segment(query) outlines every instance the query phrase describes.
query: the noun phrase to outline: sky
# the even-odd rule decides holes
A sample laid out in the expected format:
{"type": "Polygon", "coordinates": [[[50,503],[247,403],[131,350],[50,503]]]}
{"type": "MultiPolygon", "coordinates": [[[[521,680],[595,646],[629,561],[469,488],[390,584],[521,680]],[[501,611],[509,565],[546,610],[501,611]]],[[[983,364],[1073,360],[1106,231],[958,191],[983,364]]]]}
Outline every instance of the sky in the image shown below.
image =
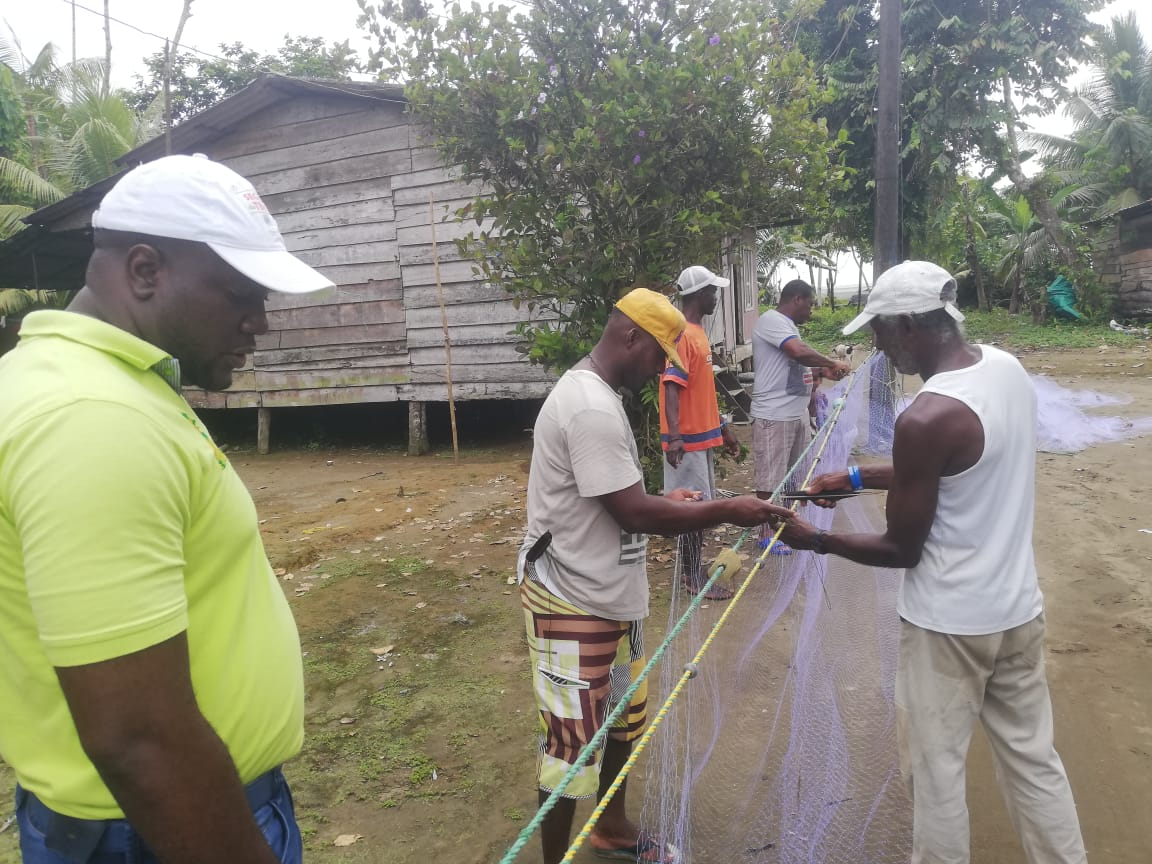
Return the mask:
{"type": "MultiPolygon", "coordinates": [[[[181,37],[181,51],[194,47],[209,53],[217,53],[220,43],[238,42],[263,53],[272,53],[281,46],[285,35],[324,37],[327,41],[348,39],[352,48],[365,55],[369,44],[356,23],[360,8],[354,0],[193,0],[192,14],[181,37]]],[[[142,59],[163,49],[164,37],[173,37],[183,5],[182,0],[109,0],[109,15],[127,24],[112,23],[112,85],[130,87],[143,69],[142,59]],[[125,24],[159,35],[143,35],[125,24]]],[[[16,33],[26,56],[34,57],[46,42],[56,43],[61,61],[72,59],[72,0],[12,0],[1,5],[4,30],[16,33]]],[[[76,0],[77,57],[100,57],[104,56],[103,0],[76,0]]]]}
{"type": "MultiPolygon", "coordinates": [[[[181,39],[181,50],[196,49],[215,54],[220,43],[242,42],[248,48],[270,54],[280,47],[285,36],[321,36],[327,41],[348,39],[352,48],[365,56],[370,43],[356,24],[360,6],[353,0],[193,0],[192,14],[181,39]]],[[[175,33],[183,0],[108,0],[110,15],[124,23],[112,22],[112,77],[114,86],[132,87],[135,75],[142,73],[144,57],[163,49],[164,37],[175,33]],[[147,35],[126,25],[155,34],[147,35]]],[[[27,56],[34,57],[46,42],[55,42],[62,60],[71,59],[73,0],[8,0],[0,13],[5,31],[14,32],[27,56]]],[[[77,57],[104,56],[103,0],[78,0],[76,7],[77,57]]],[[[1145,36],[1152,43],[1152,3],[1147,0],[1117,0],[1092,18],[1104,24],[1113,16],[1135,10],[1145,36]]],[[[1037,131],[1063,135],[1070,131],[1070,122],[1059,113],[1030,120],[1037,131]]],[[[840,283],[856,282],[855,267],[842,267],[840,283]]],[[[783,277],[808,275],[798,270],[783,277]]]]}
{"type": "MultiPolygon", "coordinates": [[[[360,9],[354,0],[193,0],[192,15],[182,37],[181,49],[197,48],[210,53],[217,53],[219,44],[240,41],[247,47],[271,54],[282,44],[284,36],[320,36],[329,41],[348,39],[352,48],[365,54],[369,45],[364,33],[355,25],[360,9]]],[[[174,34],[182,6],[181,0],[109,0],[110,15],[125,23],[112,22],[113,83],[118,86],[131,87],[135,75],[143,72],[142,58],[163,49],[163,37],[174,34]],[[145,35],[127,25],[159,35],[145,35]]],[[[14,0],[5,3],[2,13],[4,29],[15,33],[27,56],[34,56],[47,41],[57,44],[62,59],[71,59],[72,0],[14,0]]],[[[77,56],[104,56],[103,0],[78,0],[76,7],[77,56]]],[[[1117,0],[1093,18],[1104,23],[1113,15],[1135,10],[1145,35],[1152,41],[1152,4],[1146,0],[1117,0]]],[[[1068,131],[1068,121],[1058,114],[1034,120],[1039,131],[1062,133],[1068,131]]]]}

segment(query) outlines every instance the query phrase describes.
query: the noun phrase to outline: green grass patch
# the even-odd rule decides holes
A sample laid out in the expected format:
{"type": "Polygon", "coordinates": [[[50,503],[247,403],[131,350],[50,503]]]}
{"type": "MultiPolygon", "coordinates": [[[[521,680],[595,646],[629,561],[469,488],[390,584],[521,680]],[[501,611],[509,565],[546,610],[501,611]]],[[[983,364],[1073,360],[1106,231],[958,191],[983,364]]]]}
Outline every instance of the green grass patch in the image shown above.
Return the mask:
{"type": "Polygon", "coordinates": [[[507,671],[491,669],[491,659],[510,650],[504,603],[480,593],[481,584],[461,594],[459,575],[413,555],[388,560],[339,559],[324,565],[346,593],[341,620],[328,619],[322,626],[302,626],[308,710],[304,750],[287,768],[297,795],[301,824],[317,828],[326,811],[346,800],[372,802],[384,809],[400,808],[408,801],[491,795],[505,782],[496,766],[488,765],[481,752],[483,744],[530,732],[533,718],[523,714],[510,723],[504,694],[508,687],[507,671]],[[393,646],[383,662],[370,649],[393,646]],[[348,577],[372,587],[363,594],[348,577]]]}
{"type": "MultiPolygon", "coordinates": [[[[1147,340],[1113,331],[1104,324],[1092,323],[1073,323],[1060,320],[1050,320],[1042,324],[1034,324],[1029,313],[1012,316],[1000,308],[987,313],[965,309],[965,330],[969,340],[996,344],[1011,350],[1047,350],[1095,348],[1101,345],[1132,347],[1147,340]]],[[[838,344],[870,345],[870,331],[864,330],[845,338],[841,329],[856,316],[855,306],[841,306],[834,312],[824,307],[815,310],[812,320],[801,329],[804,340],[815,349],[826,352],[838,344]]]]}

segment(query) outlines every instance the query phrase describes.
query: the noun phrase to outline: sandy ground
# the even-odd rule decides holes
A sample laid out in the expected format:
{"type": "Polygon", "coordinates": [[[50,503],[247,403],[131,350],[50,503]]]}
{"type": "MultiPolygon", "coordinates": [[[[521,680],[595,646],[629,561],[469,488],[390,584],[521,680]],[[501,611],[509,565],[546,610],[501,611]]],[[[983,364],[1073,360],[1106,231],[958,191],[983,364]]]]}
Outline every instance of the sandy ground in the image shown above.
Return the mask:
{"type": "MultiPolygon", "coordinates": [[[[300,625],[308,680],[308,747],[290,767],[311,862],[488,862],[497,860],[535,810],[531,700],[516,594],[507,581],[522,525],[529,442],[518,433],[512,442],[467,448],[458,463],[443,453],[417,459],[379,449],[317,448],[256,457],[250,449],[234,449],[230,457],[257,500],[270,557],[278,569],[300,625]]],[[[1152,486],[1152,438],[1098,447],[1073,456],[1039,455],[1037,545],[1049,625],[1049,673],[1054,696],[1058,744],[1074,785],[1091,861],[1109,864],[1152,862],[1152,567],[1152,519],[1147,492],[1152,486]]],[[[1147,350],[1030,354],[1024,363],[1066,385],[1126,395],[1133,403],[1111,411],[1129,416],[1152,416],[1152,357],[1147,350]]],[[[1018,864],[1024,860],[994,784],[986,745],[976,740],[969,779],[974,862],[1018,864]]],[[[653,645],[666,613],[672,556],[666,542],[652,546],[654,605],[649,639],[653,645]]],[[[0,834],[0,863],[16,862],[14,829],[0,834]]],[[[535,841],[517,860],[538,861],[535,841]]],[[[723,481],[727,488],[740,488],[740,472],[723,481]]],[[[0,805],[0,827],[12,812],[7,801],[0,805]]]]}

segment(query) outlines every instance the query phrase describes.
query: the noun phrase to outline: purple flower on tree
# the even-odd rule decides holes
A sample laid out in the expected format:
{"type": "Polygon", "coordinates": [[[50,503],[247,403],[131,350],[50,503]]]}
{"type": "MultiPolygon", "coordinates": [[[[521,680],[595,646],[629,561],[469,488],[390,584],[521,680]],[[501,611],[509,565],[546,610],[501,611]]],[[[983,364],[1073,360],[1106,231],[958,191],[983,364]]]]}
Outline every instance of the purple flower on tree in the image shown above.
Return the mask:
{"type": "Polygon", "coordinates": [[[638,137],[643,138],[647,137],[646,136],[646,131],[642,129],[638,131],[638,137]]]}
{"type": "Polygon", "coordinates": [[[710,46],[716,46],[720,44],[720,36],[717,34],[713,34],[708,41],[710,46]]]}
{"type": "Polygon", "coordinates": [[[725,75],[723,80],[726,82],[730,82],[732,80],[732,76],[730,75],[725,75]]]}
{"type": "Polygon", "coordinates": [[[635,154],[631,163],[635,166],[640,164],[641,158],[640,154],[635,154]]]}

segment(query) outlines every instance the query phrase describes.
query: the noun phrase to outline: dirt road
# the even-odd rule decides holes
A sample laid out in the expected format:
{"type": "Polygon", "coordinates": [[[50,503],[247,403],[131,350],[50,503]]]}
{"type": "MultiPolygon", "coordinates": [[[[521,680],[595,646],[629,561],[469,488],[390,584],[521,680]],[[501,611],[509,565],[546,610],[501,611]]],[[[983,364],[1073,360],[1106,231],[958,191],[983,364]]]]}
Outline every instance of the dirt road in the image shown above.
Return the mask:
{"type": "MultiPolygon", "coordinates": [[[[524,438],[466,452],[457,464],[443,454],[415,459],[394,451],[339,448],[284,452],[261,458],[242,448],[229,454],[256,499],[268,549],[300,624],[308,688],[306,750],[287,770],[293,781],[310,862],[490,862],[496,860],[535,811],[533,715],[518,599],[508,579],[524,518],[524,493],[530,444],[524,438]]],[[[1135,864],[1152,859],[1152,555],[1152,510],[1152,438],[1098,447],[1075,456],[1039,456],[1037,545],[1049,625],[1049,659],[1059,747],[1074,784],[1092,864],[1135,864]]],[[[1067,385],[1127,395],[1134,401],[1113,413],[1152,416],[1152,358],[1147,351],[1111,351],[1029,355],[1025,363],[1067,385]]],[[[978,740],[969,772],[974,860],[985,864],[1022,864],[1023,859],[994,783],[986,747],[978,740]]],[[[665,543],[655,541],[650,555],[655,599],[649,638],[655,640],[666,613],[672,557],[665,543]]],[[[0,864],[18,861],[13,827],[0,835],[0,864]]],[[[11,816],[10,798],[0,805],[0,826],[11,816]]],[[[518,861],[538,861],[533,843],[518,861]]],[[[740,489],[740,473],[724,484],[740,489]]]]}

